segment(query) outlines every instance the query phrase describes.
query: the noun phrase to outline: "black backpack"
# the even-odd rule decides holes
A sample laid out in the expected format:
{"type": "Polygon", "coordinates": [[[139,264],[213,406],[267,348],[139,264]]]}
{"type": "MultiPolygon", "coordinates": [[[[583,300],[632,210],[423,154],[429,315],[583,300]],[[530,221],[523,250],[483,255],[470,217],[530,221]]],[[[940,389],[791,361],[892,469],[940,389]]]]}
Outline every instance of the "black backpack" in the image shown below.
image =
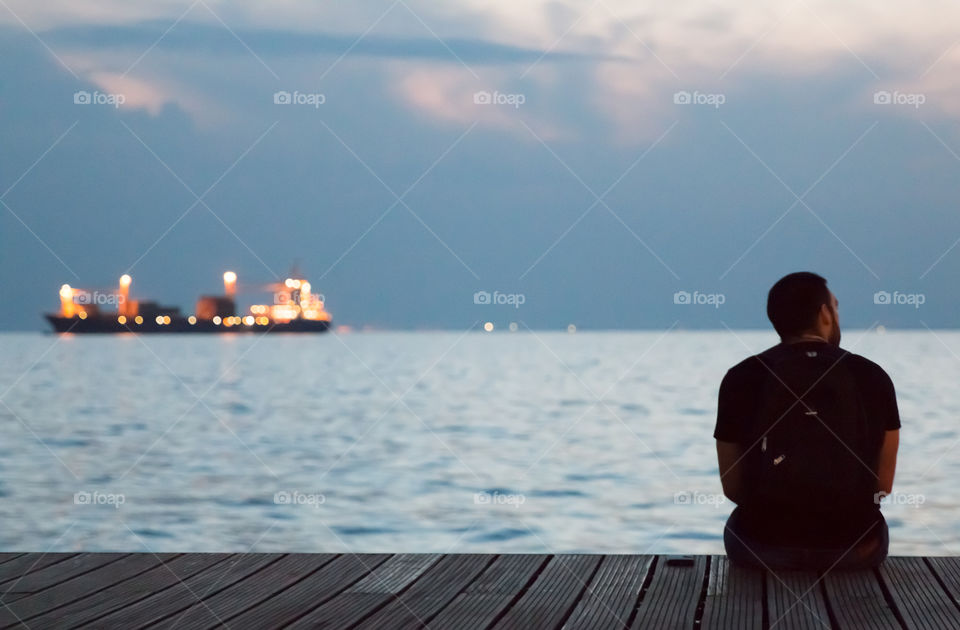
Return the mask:
{"type": "Polygon", "coordinates": [[[805,345],[801,347],[784,348],[784,354],[776,359],[759,358],[766,366],[766,379],[760,394],[759,409],[747,447],[746,463],[749,506],[767,511],[772,510],[783,516],[796,515],[805,520],[832,520],[854,508],[872,503],[876,480],[863,446],[867,443],[867,424],[855,380],[845,360],[845,350],[805,345]]]}

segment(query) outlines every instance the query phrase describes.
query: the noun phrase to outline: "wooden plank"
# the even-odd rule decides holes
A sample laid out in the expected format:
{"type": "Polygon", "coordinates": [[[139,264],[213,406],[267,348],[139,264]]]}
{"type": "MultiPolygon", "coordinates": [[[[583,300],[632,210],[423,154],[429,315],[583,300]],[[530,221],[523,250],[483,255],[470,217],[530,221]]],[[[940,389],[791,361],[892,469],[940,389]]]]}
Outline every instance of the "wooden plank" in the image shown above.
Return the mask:
{"type": "Polygon", "coordinates": [[[397,554],[376,568],[368,575],[326,603],[297,620],[290,628],[323,627],[350,627],[361,621],[398,595],[402,593],[442,557],[438,554],[397,554]]]}
{"type": "Polygon", "coordinates": [[[171,628],[206,628],[223,624],[220,620],[243,612],[296,583],[324,566],[336,558],[336,554],[293,554],[287,556],[210,597],[205,597],[202,604],[198,602],[183,611],[169,617],[154,627],[171,628]]]}
{"type": "Polygon", "coordinates": [[[25,555],[24,553],[0,553],[0,565],[6,562],[25,555]]]}
{"type": "Polygon", "coordinates": [[[902,628],[894,611],[887,602],[876,573],[871,569],[861,571],[834,571],[828,573],[822,578],[828,601],[838,624],[843,628],[885,629],[894,630],[902,628]]]}
{"type": "Polygon", "coordinates": [[[879,569],[893,601],[908,628],[931,628],[960,629],[960,616],[954,602],[937,580],[936,576],[929,568],[921,557],[899,557],[887,559],[879,569]]]}
{"type": "MultiPolygon", "coordinates": [[[[375,569],[392,557],[387,554],[345,554],[303,580],[239,615],[223,619],[227,624],[253,628],[282,627],[327,602],[370,574],[375,569]]],[[[215,627],[223,627],[219,624],[215,627]]]]}
{"type": "Polygon", "coordinates": [[[395,597],[357,627],[372,630],[396,630],[424,624],[464,589],[489,566],[496,556],[488,555],[476,555],[452,554],[446,555],[419,579],[400,595],[395,597]]]}
{"type": "Polygon", "coordinates": [[[548,562],[548,555],[514,555],[500,555],[493,564],[452,601],[433,619],[427,621],[431,630],[459,630],[463,628],[486,628],[504,611],[548,562]]]}
{"type": "Polygon", "coordinates": [[[520,628],[529,629],[558,627],[574,609],[581,596],[588,586],[600,563],[602,556],[596,555],[564,555],[554,555],[548,564],[529,588],[498,622],[495,628],[520,628]]]}
{"type": "Polygon", "coordinates": [[[927,557],[926,562],[940,579],[955,604],[960,602],[960,558],[956,557],[927,557]]]}
{"type": "Polygon", "coordinates": [[[705,630],[714,629],[740,628],[744,629],[761,628],[763,623],[763,572],[757,569],[735,565],[725,556],[711,556],[709,578],[701,626],[705,630]]]}
{"type": "Polygon", "coordinates": [[[5,585],[0,599],[3,603],[8,605],[13,602],[52,587],[65,581],[121,559],[128,554],[110,553],[91,553],[77,555],[46,567],[40,570],[35,570],[20,578],[5,585]]]}
{"type": "Polygon", "coordinates": [[[599,570],[564,626],[565,629],[584,629],[620,627],[626,627],[637,601],[642,586],[653,563],[654,556],[628,555],[609,555],[603,557],[599,570]]]}
{"type": "Polygon", "coordinates": [[[57,563],[63,562],[77,555],[70,553],[27,553],[0,565],[0,592],[5,591],[9,585],[31,572],[38,571],[57,563]]]}
{"type": "Polygon", "coordinates": [[[239,554],[194,575],[157,594],[137,602],[99,619],[92,623],[90,627],[105,628],[139,628],[164,619],[169,616],[185,609],[201,599],[212,596],[249,575],[280,559],[283,554],[239,554]]]}
{"type": "MultiPolygon", "coordinates": [[[[24,597],[0,608],[0,627],[5,627],[26,621],[75,601],[142,573],[159,564],[163,558],[148,554],[131,554],[86,573],[68,579],[57,585],[24,597]]],[[[33,574],[16,586],[19,590],[25,581],[29,587],[30,581],[39,574],[33,574]]],[[[178,554],[163,554],[168,561],[178,554]]],[[[54,570],[63,565],[55,565],[49,569],[54,570]]],[[[100,556],[105,554],[86,554],[100,556]]]]}
{"type": "Polygon", "coordinates": [[[831,625],[825,601],[820,588],[817,574],[812,571],[768,571],[766,576],[768,613],[770,628],[777,628],[802,630],[829,629],[831,625]]]}
{"type": "MultiPolygon", "coordinates": [[[[50,627],[73,628],[104,616],[112,612],[163,592],[185,580],[219,563],[225,562],[232,555],[223,553],[192,553],[183,555],[141,574],[104,589],[55,611],[44,614],[29,623],[38,627],[50,627]]],[[[152,554],[138,554],[139,556],[156,557],[152,554]]]]}
{"type": "Polygon", "coordinates": [[[686,630],[693,627],[697,607],[707,568],[707,556],[694,556],[692,566],[672,565],[668,560],[669,556],[659,556],[653,568],[653,578],[639,606],[632,628],[650,628],[667,629],[682,628],[686,630]]]}

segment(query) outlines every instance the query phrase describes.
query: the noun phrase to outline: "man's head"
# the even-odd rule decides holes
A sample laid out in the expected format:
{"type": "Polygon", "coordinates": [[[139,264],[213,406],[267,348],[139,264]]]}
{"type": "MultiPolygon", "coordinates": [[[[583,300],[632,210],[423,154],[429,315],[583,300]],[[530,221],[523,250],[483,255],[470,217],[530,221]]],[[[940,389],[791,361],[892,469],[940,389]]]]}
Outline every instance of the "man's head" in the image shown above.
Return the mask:
{"type": "Polygon", "coordinates": [[[838,301],[827,286],[827,281],[819,275],[808,272],[799,272],[783,276],[769,291],[767,305],[767,315],[782,341],[787,341],[806,335],[816,335],[822,337],[834,345],[839,345],[841,335],[839,326],[838,301]]]}

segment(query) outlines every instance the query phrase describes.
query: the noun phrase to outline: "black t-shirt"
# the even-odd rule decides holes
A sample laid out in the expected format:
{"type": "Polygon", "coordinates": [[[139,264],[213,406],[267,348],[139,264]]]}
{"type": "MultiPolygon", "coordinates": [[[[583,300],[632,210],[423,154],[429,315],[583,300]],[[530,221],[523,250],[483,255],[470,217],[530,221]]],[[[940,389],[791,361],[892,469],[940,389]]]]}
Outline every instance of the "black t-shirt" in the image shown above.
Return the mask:
{"type": "MultiPolygon", "coordinates": [[[[901,426],[893,382],[881,367],[869,360],[821,341],[812,340],[774,346],[760,354],[748,358],[728,370],[720,386],[717,419],[714,436],[717,440],[740,444],[745,450],[750,447],[748,432],[759,412],[760,396],[764,383],[771,373],[768,367],[787,353],[817,350],[823,353],[834,352],[853,376],[868,425],[867,443],[862,446],[862,452],[870,454],[865,461],[875,472],[885,430],[898,430],[901,426]]],[[[741,521],[747,535],[755,539],[774,544],[814,545],[829,546],[848,544],[869,528],[871,523],[879,518],[879,505],[871,499],[867,507],[859,507],[843,514],[838,514],[835,523],[805,522],[801,515],[777,515],[741,507],[741,521]]],[[[749,488],[750,479],[744,478],[742,482],[749,488]]]]}

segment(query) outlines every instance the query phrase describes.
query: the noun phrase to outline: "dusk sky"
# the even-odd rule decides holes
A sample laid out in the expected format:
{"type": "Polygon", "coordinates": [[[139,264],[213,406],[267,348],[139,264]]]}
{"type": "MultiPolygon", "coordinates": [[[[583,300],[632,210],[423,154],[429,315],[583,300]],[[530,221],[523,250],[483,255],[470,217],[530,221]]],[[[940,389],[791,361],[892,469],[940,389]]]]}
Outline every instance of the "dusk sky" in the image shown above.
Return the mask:
{"type": "MultiPolygon", "coordinates": [[[[765,328],[764,300],[770,284],[789,271],[810,270],[824,274],[840,300],[841,324],[850,327],[954,327],[960,306],[955,272],[960,264],[960,92],[953,83],[960,72],[959,4],[879,5],[867,2],[675,3],[656,5],[614,0],[587,2],[433,2],[317,3],[298,0],[271,3],[161,0],[97,2],[1,0],[0,22],[0,329],[40,330],[43,312],[57,309],[59,285],[109,289],[124,272],[133,276],[133,294],[192,309],[196,295],[220,291],[222,271],[235,270],[243,289],[282,279],[295,261],[326,299],[336,323],[358,327],[467,329],[479,320],[541,328],[716,328],[765,328]],[[522,296],[522,306],[474,304],[477,291],[522,296]],[[711,303],[675,303],[679,291],[711,303]]],[[[264,295],[250,292],[240,302],[260,301],[264,295]]]]}

